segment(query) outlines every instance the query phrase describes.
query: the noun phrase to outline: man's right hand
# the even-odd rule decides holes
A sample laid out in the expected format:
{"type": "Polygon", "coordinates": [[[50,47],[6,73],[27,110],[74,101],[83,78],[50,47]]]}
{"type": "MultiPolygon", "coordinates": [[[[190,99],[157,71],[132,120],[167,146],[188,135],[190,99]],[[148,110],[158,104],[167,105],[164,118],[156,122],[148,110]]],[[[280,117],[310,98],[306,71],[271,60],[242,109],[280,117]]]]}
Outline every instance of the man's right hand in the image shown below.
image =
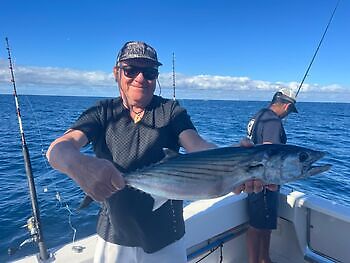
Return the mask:
{"type": "Polygon", "coordinates": [[[73,178],[80,186],[84,192],[96,201],[103,201],[117,191],[122,190],[125,186],[125,182],[123,177],[119,170],[113,165],[113,163],[105,159],[101,159],[91,156],[85,156],[87,155],[81,157],[84,164],[85,164],[83,169],[79,169],[81,174],[76,174],[73,178]]]}
{"type": "Polygon", "coordinates": [[[86,136],[82,131],[76,130],[68,130],[65,134],[54,141],[50,146],[46,154],[48,160],[51,166],[56,169],[72,178],[84,191],[87,194],[96,201],[103,201],[117,191],[125,187],[125,181],[120,171],[115,167],[113,163],[105,159],[101,159],[83,154],[80,151],[81,147],[87,144],[88,140],[86,136]]]}

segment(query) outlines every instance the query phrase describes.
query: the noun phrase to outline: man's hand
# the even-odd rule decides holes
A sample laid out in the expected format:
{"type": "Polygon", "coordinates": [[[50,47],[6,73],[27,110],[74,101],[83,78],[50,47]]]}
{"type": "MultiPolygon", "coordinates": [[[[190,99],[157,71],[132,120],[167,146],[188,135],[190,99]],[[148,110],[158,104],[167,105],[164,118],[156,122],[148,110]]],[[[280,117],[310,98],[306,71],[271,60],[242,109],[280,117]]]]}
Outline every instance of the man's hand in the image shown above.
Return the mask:
{"type": "Polygon", "coordinates": [[[267,184],[269,185],[265,185],[265,188],[271,191],[277,191],[279,189],[279,185],[273,184],[267,184]]]}
{"type": "Polygon", "coordinates": [[[81,174],[73,177],[80,186],[84,192],[96,201],[103,201],[117,191],[123,189],[125,186],[125,182],[123,177],[121,173],[115,167],[112,162],[105,159],[100,159],[95,157],[89,156],[83,156],[82,160],[84,164],[84,169],[79,169],[81,174]]]}
{"type": "Polygon", "coordinates": [[[82,131],[78,130],[68,130],[64,135],[56,139],[50,146],[46,154],[48,160],[51,166],[56,169],[72,178],[84,191],[88,195],[96,201],[102,201],[111,196],[115,192],[124,188],[125,184],[123,176],[114,165],[113,163],[105,159],[101,159],[83,154],[79,150],[88,143],[88,139],[82,131]]]}
{"type": "MultiPolygon", "coordinates": [[[[255,192],[259,192],[262,191],[262,182],[259,180],[249,180],[243,184],[233,189],[233,193],[238,194],[239,194],[243,191],[247,193],[255,192]]],[[[245,147],[250,148],[248,147],[253,147],[254,145],[249,139],[245,138],[244,138],[240,141],[239,146],[241,147],[245,147]]]]}
{"type": "Polygon", "coordinates": [[[255,180],[250,180],[239,186],[233,189],[233,193],[236,194],[240,194],[241,192],[252,193],[258,193],[262,191],[265,188],[271,191],[277,191],[278,189],[278,185],[272,184],[266,185],[265,186],[261,180],[257,180],[253,179],[255,180]]]}
{"type": "MultiPolygon", "coordinates": [[[[277,191],[278,189],[278,185],[271,184],[265,185],[264,185],[263,181],[254,179],[248,181],[241,185],[233,189],[233,193],[238,194],[240,194],[242,191],[248,193],[257,193],[261,192],[264,188],[264,187],[271,191],[277,191]]],[[[244,138],[240,141],[239,146],[242,147],[253,147],[254,145],[251,140],[247,139],[248,138],[244,138]]]]}
{"type": "Polygon", "coordinates": [[[239,146],[242,147],[246,147],[250,148],[248,147],[253,147],[254,145],[254,143],[250,140],[248,138],[244,138],[240,141],[239,146]]]}
{"type": "Polygon", "coordinates": [[[242,191],[248,193],[257,193],[262,191],[263,189],[263,182],[260,180],[249,180],[243,184],[235,188],[234,187],[233,193],[238,194],[240,194],[242,191]]]}

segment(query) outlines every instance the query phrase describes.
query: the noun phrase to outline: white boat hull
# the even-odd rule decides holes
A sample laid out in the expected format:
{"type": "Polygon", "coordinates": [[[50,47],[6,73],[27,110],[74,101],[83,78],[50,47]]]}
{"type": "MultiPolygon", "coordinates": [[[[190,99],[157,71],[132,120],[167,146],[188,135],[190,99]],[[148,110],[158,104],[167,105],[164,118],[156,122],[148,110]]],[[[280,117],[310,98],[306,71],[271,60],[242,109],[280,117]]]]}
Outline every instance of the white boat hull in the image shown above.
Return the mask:
{"type": "MultiPolygon", "coordinates": [[[[271,243],[271,253],[272,260],[280,263],[321,262],[339,262],[350,263],[350,209],[315,196],[308,196],[300,192],[290,192],[282,190],[280,196],[278,227],[272,234],[271,243]]],[[[212,263],[220,262],[221,258],[223,263],[238,263],[247,262],[246,243],[245,235],[248,219],[246,208],[246,194],[236,195],[230,194],[226,196],[215,199],[194,202],[184,208],[184,214],[186,225],[186,231],[185,239],[189,262],[194,263],[203,257],[202,263],[212,263]]],[[[71,262],[92,262],[97,236],[93,235],[65,246],[58,249],[51,251],[54,257],[51,261],[64,263],[71,262]]],[[[37,256],[30,256],[15,262],[38,262],[37,256]]]]}

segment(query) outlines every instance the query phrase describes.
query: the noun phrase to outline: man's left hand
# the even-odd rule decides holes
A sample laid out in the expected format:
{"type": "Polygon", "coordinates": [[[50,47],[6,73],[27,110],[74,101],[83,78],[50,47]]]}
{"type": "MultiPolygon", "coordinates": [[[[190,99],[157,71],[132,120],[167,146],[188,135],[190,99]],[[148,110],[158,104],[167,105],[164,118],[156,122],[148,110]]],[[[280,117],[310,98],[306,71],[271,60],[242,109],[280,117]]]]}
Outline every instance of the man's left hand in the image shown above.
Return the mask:
{"type": "Polygon", "coordinates": [[[233,193],[238,194],[240,194],[242,191],[248,193],[257,193],[262,191],[263,189],[263,182],[260,180],[253,179],[253,180],[246,181],[245,183],[233,189],[233,193]]]}

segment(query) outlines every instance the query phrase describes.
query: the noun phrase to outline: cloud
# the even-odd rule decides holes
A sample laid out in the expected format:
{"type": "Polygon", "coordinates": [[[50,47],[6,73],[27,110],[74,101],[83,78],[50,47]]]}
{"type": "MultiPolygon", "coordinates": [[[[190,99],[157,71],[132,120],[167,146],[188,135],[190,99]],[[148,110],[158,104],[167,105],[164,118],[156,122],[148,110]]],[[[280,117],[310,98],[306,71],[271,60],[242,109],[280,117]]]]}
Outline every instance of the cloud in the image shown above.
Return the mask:
{"type": "MultiPolygon", "coordinates": [[[[87,87],[91,86],[100,87],[112,86],[114,82],[113,75],[112,73],[108,74],[104,72],[100,71],[85,71],[66,68],[48,67],[20,66],[16,66],[18,67],[14,67],[16,83],[27,86],[32,86],[36,85],[48,87],[49,86],[57,87],[58,86],[68,86],[73,87],[77,86],[82,87],[87,87]]],[[[8,82],[8,80],[10,77],[7,67],[5,73],[4,61],[0,61],[0,83],[8,82]]]]}
{"type": "MultiPolygon", "coordinates": [[[[67,68],[24,66],[14,67],[17,86],[22,88],[23,93],[32,94],[69,95],[98,96],[115,96],[116,90],[116,85],[112,73],[108,73],[101,71],[86,71],[67,68]]],[[[261,80],[253,80],[245,76],[238,77],[230,76],[204,75],[189,76],[179,73],[176,76],[176,92],[184,98],[223,99],[270,100],[273,93],[280,88],[287,87],[298,90],[299,82],[273,82],[261,80]]],[[[310,84],[304,83],[299,98],[300,100],[317,101],[336,101],[347,102],[350,98],[350,89],[337,84],[323,86],[316,84],[310,84]]],[[[5,60],[0,60],[0,93],[10,93],[5,85],[9,83],[10,75],[5,60]]],[[[161,73],[159,77],[159,81],[162,87],[162,95],[172,96],[172,85],[173,87],[172,73],[161,73]]]]}
{"type": "MultiPolygon", "coordinates": [[[[297,91],[299,87],[299,82],[273,82],[261,80],[253,80],[248,77],[218,76],[212,75],[206,75],[188,76],[181,74],[176,75],[177,92],[184,98],[224,99],[233,100],[262,100],[266,101],[270,100],[274,92],[283,87],[287,87],[297,91]]],[[[321,101],[344,102],[350,102],[350,89],[337,84],[322,86],[318,84],[312,84],[304,83],[298,97],[298,101],[321,101]]],[[[170,73],[160,75],[160,81],[166,87],[171,87],[172,83],[172,74],[170,73]]]]}

